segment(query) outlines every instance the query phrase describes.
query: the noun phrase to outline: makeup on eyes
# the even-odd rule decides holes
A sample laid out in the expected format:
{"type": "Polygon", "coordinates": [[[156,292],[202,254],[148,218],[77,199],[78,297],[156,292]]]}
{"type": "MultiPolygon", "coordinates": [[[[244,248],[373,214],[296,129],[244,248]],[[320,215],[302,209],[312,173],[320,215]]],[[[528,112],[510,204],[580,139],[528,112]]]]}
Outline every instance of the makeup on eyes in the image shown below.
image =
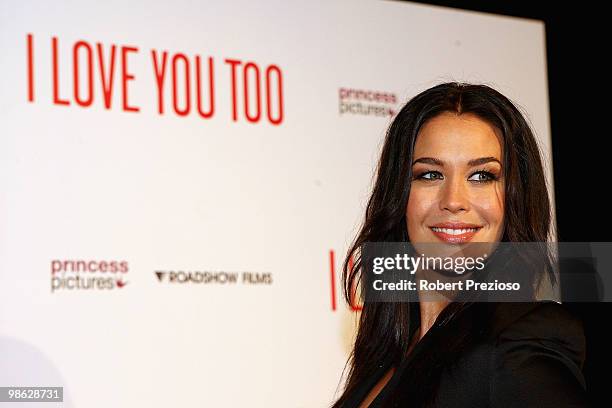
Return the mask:
{"type": "MultiPolygon", "coordinates": [[[[498,174],[500,171],[486,167],[482,167],[470,173],[468,180],[478,174],[483,174],[486,178],[485,180],[469,180],[479,183],[483,183],[500,180],[498,174]]],[[[431,181],[438,180],[444,177],[442,173],[439,170],[431,169],[418,170],[420,171],[413,172],[413,180],[420,180],[431,181]],[[429,174],[436,175],[435,177],[424,177],[429,174]]]]}
{"type": "Polygon", "coordinates": [[[478,174],[482,174],[486,176],[488,180],[473,180],[477,182],[497,181],[499,178],[497,172],[491,169],[483,168],[481,168],[472,173],[469,178],[471,178],[475,175],[478,174]]]}

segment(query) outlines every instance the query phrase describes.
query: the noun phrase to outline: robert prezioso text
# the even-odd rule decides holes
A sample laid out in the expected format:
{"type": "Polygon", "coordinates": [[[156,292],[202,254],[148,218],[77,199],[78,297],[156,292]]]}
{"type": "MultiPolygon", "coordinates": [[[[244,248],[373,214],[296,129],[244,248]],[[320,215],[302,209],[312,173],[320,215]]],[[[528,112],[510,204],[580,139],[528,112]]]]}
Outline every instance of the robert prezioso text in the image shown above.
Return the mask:
{"type": "Polygon", "coordinates": [[[430,281],[424,279],[420,279],[416,282],[403,279],[397,282],[385,282],[382,280],[373,280],[373,289],[379,291],[384,291],[388,290],[393,291],[412,291],[416,290],[423,291],[461,291],[465,290],[470,291],[516,291],[520,290],[520,283],[516,282],[499,282],[497,279],[492,282],[479,282],[472,279],[468,279],[455,282],[446,282],[438,280],[430,281]]]}

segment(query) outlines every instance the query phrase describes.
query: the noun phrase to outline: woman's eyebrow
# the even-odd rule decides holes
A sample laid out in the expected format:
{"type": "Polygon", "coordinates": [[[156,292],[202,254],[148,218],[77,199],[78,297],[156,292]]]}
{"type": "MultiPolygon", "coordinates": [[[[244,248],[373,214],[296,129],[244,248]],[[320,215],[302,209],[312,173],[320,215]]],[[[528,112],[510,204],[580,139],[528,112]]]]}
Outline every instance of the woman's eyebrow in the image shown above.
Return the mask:
{"type": "MultiPolygon", "coordinates": [[[[501,167],[501,162],[495,157],[490,156],[488,157],[483,157],[475,159],[468,161],[468,166],[475,166],[480,165],[491,162],[498,162],[501,167]]],[[[430,157],[422,157],[413,161],[413,165],[417,163],[421,163],[437,165],[443,167],[445,163],[441,160],[436,158],[430,157]]]]}
{"type": "Polygon", "coordinates": [[[440,160],[435,158],[429,157],[423,157],[417,159],[413,161],[413,165],[417,163],[434,164],[432,165],[444,166],[444,162],[440,160]]]}
{"type": "Polygon", "coordinates": [[[501,167],[501,163],[497,158],[490,156],[488,157],[483,157],[476,159],[475,159],[468,161],[468,165],[471,166],[475,166],[480,165],[491,162],[497,162],[501,167]]]}

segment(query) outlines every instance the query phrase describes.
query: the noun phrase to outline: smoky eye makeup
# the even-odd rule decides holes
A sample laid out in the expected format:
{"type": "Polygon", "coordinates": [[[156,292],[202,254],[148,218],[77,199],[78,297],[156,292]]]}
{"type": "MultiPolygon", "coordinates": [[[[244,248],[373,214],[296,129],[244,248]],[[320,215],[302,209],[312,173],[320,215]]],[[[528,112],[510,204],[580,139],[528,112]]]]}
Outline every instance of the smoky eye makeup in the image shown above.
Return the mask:
{"type": "Polygon", "coordinates": [[[413,172],[413,175],[412,180],[427,180],[425,181],[443,179],[443,176],[441,172],[437,170],[429,169],[422,169],[424,170],[420,170],[413,172]]]}
{"type": "Polygon", "coordinates": [[[480,168],[472,172],[467,180],[473,181],[479,183],[484,183],[494,181],[498,181],[500,178],[500,171],[491,169],[484,168],[480,168]]]}
{"type": "MultiPolygon", "coordinates": [[[[489,167],[481,167],[470,172],[467,179],[476,183],[485,183],[499,180],[501,176],[501,170],[488,168],[489,167]]],[[[415,181],[421,180],[428,181],[434,181],[444,179],[444,175],[439,170],[431,169],[420,169],[413,172],[412,180],[415,181]]]]}
{"type": "Polygon", "coordinates": [[[494,175],[488,172],[484,171],[479,171],[475,173],[467,180],[478,183],[485,183],[493,181],[496,181],[497,179],[494,175]]]}

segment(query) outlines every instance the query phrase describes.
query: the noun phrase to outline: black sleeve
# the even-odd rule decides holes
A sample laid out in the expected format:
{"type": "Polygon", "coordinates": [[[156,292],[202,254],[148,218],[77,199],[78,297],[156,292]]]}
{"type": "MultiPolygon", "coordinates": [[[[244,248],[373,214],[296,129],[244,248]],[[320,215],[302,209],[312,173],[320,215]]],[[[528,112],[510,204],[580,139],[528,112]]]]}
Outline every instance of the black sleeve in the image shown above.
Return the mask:
{"type": "Polygon", "coordinates": [[[497,340],[496,351],[493,355],[492,368],[492,377],[490,383],[490,406],[498,408],[505,407],[552,407],[556,408],[575,407],[588,407],[585,382],[582,370],[585,354],[585,341],[582,323],[559,304],[551,302],[541,304],[503,330],[497,340]]]}

